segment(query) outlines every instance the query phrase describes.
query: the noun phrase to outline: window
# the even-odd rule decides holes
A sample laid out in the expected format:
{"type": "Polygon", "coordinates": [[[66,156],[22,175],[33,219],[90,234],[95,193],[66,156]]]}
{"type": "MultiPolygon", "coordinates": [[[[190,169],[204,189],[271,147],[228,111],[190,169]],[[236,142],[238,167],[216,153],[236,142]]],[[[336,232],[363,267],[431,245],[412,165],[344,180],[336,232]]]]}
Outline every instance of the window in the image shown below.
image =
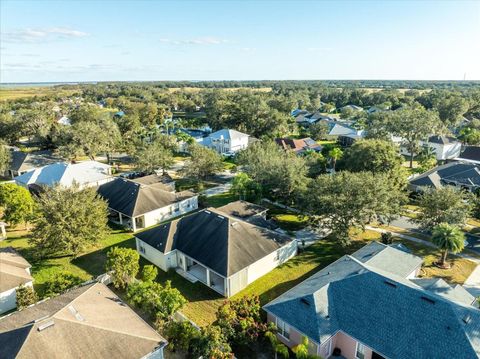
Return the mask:
{"type": "Polygon", "coordinates": [[[356,358],[359,359],[364,359],[365,357],[365,346],[362,344],[358,342],[357,341],[356,352],[356,358]]]}
{"type": "Polygon", "coordinates": [[[139,249],[140,253],[146,254],[144,253],[146,253],[145,248],[145,247],[140,244],[139,245],[139,249]]]}
{"type": "Polygon", "coordinates": [[[288,324],[277,318],[277,323],[276,323],[278,330],[278,334],[280,334],[280,335],[288,340],[290,336],[289,337],[290,327],[288,324]]]}

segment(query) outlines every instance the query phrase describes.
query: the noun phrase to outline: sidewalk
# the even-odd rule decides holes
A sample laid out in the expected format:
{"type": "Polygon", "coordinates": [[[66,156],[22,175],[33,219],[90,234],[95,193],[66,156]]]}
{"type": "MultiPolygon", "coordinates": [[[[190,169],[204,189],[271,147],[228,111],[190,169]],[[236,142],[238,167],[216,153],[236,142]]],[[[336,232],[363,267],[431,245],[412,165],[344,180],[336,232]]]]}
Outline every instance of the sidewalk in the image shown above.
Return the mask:
{"type": "Polygon", "coordinates": [[[476,298],[480,297],[480,265],[475,268],[475,269],[466,280],[463,285],[464,288],[471,294],[476,298]]]}
{"type": "MultiPolygon", "coordinates": [[[[428,241],[407,235],[403,234],[370,226],[366,226],[367,229],[381,233],[389,232],[393,235],[397,237],[421,244],[427,246],[435,248],[437,248],[438,247],[434,244],[428,241]]],[[[480,264],[480,259],[463,253],[459,253],[454,255],[467,259],[468,259],[478,264],[480,264]]]]}
{"type": "Polygon", "coordinates": [[[205,195],[207,197],[213,196],[219,194],[225,193],[229,191],[231,187],[231,183],[227,183],[225,184],[207,189],[201,192],[201,194],[205,195]]]}

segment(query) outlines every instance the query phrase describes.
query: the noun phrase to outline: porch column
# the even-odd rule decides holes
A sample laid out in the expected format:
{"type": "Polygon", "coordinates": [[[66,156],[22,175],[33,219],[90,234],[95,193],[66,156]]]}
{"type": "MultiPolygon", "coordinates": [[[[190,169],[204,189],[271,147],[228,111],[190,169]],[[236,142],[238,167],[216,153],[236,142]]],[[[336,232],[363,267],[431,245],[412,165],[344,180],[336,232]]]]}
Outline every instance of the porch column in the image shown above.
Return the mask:
{"type": "Polygon", "coordinates": [[[131,217],[132,229],[133,233],[134,232],[136,231],[136,227],[135,218],[133,217],[131,217]]]}
{"type": "Polygon", "coordinates": [[[206,282],[208,287],[211,287],[210,276],[210,271],[207,267],[206,270],[206,282]]]}
{"type": "Polygon", "coordinates": [[[185,271],[183,272],[187,272],[187,257],[183,255],[182,256],[182,269],[185,271]]]}
{"type": "Polygon", "coordinates": [[[123,223],[122,215],[119,211],[118,213],[119,217],[119,222],[121,226],[123,223]]]}

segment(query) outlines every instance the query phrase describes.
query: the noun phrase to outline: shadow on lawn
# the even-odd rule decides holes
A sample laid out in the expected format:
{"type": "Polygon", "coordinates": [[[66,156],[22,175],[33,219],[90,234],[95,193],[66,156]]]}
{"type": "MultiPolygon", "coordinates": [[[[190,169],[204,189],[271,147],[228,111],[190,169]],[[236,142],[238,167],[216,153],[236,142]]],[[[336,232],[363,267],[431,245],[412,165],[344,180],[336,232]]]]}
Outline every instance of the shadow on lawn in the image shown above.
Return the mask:
{"type": "Polygon", "coordinates": [[[123,241],[88,253],[80,256],[72,260],[71,263],[76,266],[77,266],[93,276],[97,276],[105,272],[105,267],[107,255],[108,251],[113,247],[118,247],[135,249],[135,239],[136,238],[132,237],[123,241]]]}

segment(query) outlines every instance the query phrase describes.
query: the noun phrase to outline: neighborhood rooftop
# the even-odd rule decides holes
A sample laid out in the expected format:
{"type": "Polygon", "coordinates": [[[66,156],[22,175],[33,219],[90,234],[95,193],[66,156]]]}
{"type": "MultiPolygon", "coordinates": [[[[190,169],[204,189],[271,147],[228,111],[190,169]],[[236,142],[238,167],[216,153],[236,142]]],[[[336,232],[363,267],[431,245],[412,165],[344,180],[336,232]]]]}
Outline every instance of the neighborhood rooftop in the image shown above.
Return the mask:
{"type": "Polygon", "coordinates": [[[478,166],[472,163],[464,162],[458,161],[460,162],[451,162],[434,168],[419,176],[415,177],[410,181],[410,185],[415,188],[426,187],[430,187],[439,188],[446,184],[456,185],[468,188],[477,188],[480,184],[480,171],[478,166]]]}
{"type": "Polygon", "coordinates": [[[33,280],[32,276],[25,270],[31,267],[31,265],[11,247],[0,248],[0,293],[30,282],[33,280]]]}
{"type": "Polygon", "coordinates": [[[217,210],[226,214],[226,215],[241,218],[245,218],[253,216],[258,215],[264,214],[268,209],[262,206],[245,201],[241,200],[231,202],[221,207],[217,208],[217,210]]]}
{"type": "Polygon", "coordinates": [[[84,161],[86,162],[74,163],[76,164],[60,162],[52,164],[33,170],[15,178],[15,181],[20,184],[26,186],[31,184],[52,186],[58,184],[65,186],[71,186],[74,182],[80,185],[98,184],[102,183],[110,178],[109,172],[110,170],[110,166],[96,161],[84,161]]]}
{"type": "Polygon", "coordinates": [[[278,249],[291,240],[289,237],[229,216],[217,209],[209,208],[173,221],[136,234],[137,238],[164,253],[177,249],[221,275],[228,277],[278,249]]]}
{"type": "MultiPolygon", "coordinates": [[[[457,301],[455,296],[439,296],[437,286],[423,286],[387,270],[376,267],[376,263],[370,260],[363,263],[356,258],[364,258],[367,251],[363,249],[351,256],[344,256],[269,303],[264,307],[266,311],[286,322],[302,333],[323,343],[338,332],[342,331],[387,358],[405,359],[418,358],[476,358],[480,353],[480,311],[472,306],[465,304],[463,300],[457,301]]],[[[395,263],[399,263],[405,254],[398,250],[398,258],[395,263]]]]}
{"type": "Polygon", "coordinates": [[[194,196],[194,193],[189,191],[174,193],[164,190],[164,185],[161,183],[147,186],[128,180],[120,178],[115,178],[114,180],[104,184],[98,188],[98,192],[102,197],[108,201],[109,208],[130,217],[135,217],[172,204],[194,196]]]}
{"type": "Polygon", "coordinates": [[[20,358],[83,358],[87,357],[104,358],[141,358],[164,346],[166,341],[130,308],[125,304],[109,289],[102,283],[92,283],[71,290],[57,297],[45,300],[22,310],[0,318],[0,355],[1,359],[20,358]]]}

